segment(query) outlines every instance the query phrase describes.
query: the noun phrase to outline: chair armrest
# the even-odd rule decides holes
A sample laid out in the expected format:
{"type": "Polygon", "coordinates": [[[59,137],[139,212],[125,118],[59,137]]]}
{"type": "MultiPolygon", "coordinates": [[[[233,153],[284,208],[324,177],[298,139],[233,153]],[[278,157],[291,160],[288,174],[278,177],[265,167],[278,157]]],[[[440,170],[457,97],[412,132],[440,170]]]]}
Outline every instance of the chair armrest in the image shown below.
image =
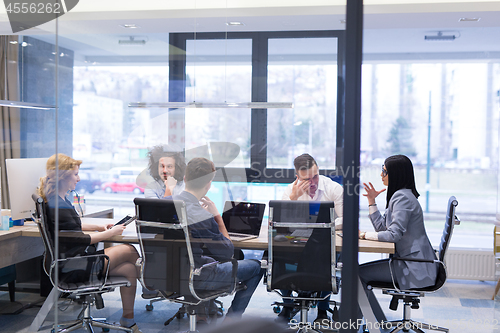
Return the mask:
{"type": "Polygon", "coordinates": [[[437,263],[439,263],[441,262],[437,259],[432,260],[428,259],[411,258],[393,257],[392,260],[408,261],[417,262],[437,263]]]}
{"type": "Polygon", "coordinates": [[[109,270],[109,265],[106,265],[107,261],[109,264],[109,257],[104,254],[99,254],[95,255],[79,256],[55,260],[51,264],[49,277],[53,285],[57,286],[55,282],[55,274],[56,260],[59,267],[59,276],[60,282],[63,275],[70,276],[72,272],[76,274],[70,278],[81,280],[77,282],[98,281],[100,282],[99,291],[105,287],[107,281],[109,270]],[[106,271],[102,270],[106,266],[106,271]]]}
{"type": "Polygon", "coordinates": [[[199,295],[196,291],[194,287],[194,278],[193,280],[194,275],[201,275],[203,269],[209,267],[222,263],[228,262],[232,262],[232,271],[230,284],[230,288],[224,292],[224,295],[218,295],[223,296],[235,293],[235,291],[238,283],[237,278],[238,261],[234,258],[226,261],[215,261],[205,264],[200,267],[193,270],[192,273],[189,284],[190,290],[193,296],[194,296],[201,301],[205,301],[210,298],[205,298],[199,295]]]}

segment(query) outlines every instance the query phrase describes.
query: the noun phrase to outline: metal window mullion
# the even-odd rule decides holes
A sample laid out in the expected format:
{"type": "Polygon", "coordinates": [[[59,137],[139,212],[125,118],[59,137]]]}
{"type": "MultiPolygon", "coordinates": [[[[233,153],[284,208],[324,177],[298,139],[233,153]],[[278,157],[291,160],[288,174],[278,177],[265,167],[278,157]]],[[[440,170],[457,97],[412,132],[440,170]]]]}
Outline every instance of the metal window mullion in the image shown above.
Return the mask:
{"type": "MultiPolygon", "coordinates": [[[[267,102],[268,85],[268,39],[264,34],[256,33],[252,38],[252,68],[251,99],[252,102],[267,102]]],[[[267,160],[267,109],[251,109],[251,154],[250,159],[251,167],[262,172],[266,166],[267,160]]]]}

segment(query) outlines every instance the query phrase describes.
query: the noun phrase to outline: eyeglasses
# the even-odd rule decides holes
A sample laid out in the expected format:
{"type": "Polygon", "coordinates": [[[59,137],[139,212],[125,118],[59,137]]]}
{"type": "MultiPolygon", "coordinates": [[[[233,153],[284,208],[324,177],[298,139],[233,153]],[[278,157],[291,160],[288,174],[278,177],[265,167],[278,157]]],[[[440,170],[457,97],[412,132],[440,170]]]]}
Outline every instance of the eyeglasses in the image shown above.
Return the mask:
{"type": "Polygon", "coordinates": [[[382,173],[383,177],[386,177],[388,173],[387,171],[384,167],[384,165],[382,165],[382,173]]]}

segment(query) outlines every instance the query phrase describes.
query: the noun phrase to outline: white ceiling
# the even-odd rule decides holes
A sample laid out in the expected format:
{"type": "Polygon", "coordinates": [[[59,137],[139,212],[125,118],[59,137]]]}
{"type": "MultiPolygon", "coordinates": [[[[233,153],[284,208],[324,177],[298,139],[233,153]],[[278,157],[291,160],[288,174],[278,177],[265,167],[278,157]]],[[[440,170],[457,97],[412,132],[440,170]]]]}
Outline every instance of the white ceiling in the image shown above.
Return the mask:
{"type": "MultiPolygon", "coordinates": [[[[77,60],[82,61],[94,57],[145,56],[162,61],[168,53],[168,32],[255,31],[318,30],[344,30],[346,25],[340,21],[345,19],[345,1],[333,0],[286,1],[282,0],[185,0],[181,1],[159,0],[81,0],[74,9],[60,18],[58,23],[59,45],[74,50],[77,60]],[[146,46],[118,46],[118,40],[131,36],[146,39],[146,46]],[[241,21],[245,26],[226,26],[227,21],[241,21]],[[137,24],[139,29],[123,29],[120,24],[137,24]]],[[[454,53],[455,57],[473,59],[479,58],[500,59],[500,1],[427,1],[365,0],[364,33],[365,60],[387,58],[421,59],[446,57],[446,53],[454,53]],[[452,42],[426,42],[423,37],[427,34],[437,34],[438,31],[456,35],[457,39],[452,42]],[[461,17],[480,18],[480,22],[458,22],[461,17]]],[[[51,22],[21,33],[54,42],[55,22],[51,22]]],[[[12,34],[6,15],[0,12],[0,33],[12,34]]],[[[203,49],[197,49],[198,54],[203,54],[203,49]]]]}

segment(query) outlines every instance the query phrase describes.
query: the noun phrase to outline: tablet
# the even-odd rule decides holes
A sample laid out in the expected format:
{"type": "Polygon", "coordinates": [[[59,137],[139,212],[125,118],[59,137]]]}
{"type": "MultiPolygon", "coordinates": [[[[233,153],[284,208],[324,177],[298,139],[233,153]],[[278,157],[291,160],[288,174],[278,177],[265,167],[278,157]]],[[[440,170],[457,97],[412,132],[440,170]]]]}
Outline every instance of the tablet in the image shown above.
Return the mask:
{"type": "Polygon", "coordinates": [[[115,224],[114,225],[114,226],[118,225],[122,225],[126,226],[132,222],[136,219],[136,217],[129,214],[130,215],[128,215],[119,221],[115,224]]]}

